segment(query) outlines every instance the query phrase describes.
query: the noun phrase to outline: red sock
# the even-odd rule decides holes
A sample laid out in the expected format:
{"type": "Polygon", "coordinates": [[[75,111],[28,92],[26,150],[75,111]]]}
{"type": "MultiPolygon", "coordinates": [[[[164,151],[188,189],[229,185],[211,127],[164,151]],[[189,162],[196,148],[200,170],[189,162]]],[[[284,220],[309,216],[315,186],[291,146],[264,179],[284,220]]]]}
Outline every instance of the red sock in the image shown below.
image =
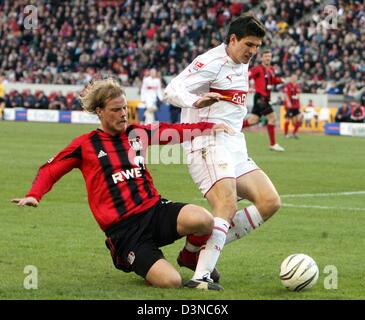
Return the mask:
{"type": "MultiPolygon", "coordinates": [[[[179,258],[178,258],[183,264],[185,266],[193,270],[195,270],[198,258],[198,255],[200,250],[192,252],[185,247],[180,251],[179,258]]],[[[202,236],[188,235],[187,238],[187,242],[192,245],[200,248],[201,246],[205,245],[211,234],[202,236]]]]}
{"type": "Polygon", "coordinates": [[[294,134],[296,134],[301,124],[301,123],[297,121],[298,122],[295,122],[293,133],[294,134]]]}
{"type": "Polygon", "coordinates": [[[183,263],[183,265],[193,270],[195,270],[198,258],[199,251],[197,252],[193,252],[189,251],[184,247],[180,252],[178,259],[183,263]]]}
{"type": "Polygon", "coordinates": [[[246,118],[243,122],[242,128],[245,128],[250,126],[249,122],[246,118]]]}
{"type": "Polygon", "coordinates": [[[268,132],[270,141],[270,145],[272,146],[276,144],[275,137],[275,125],[268,124],[267,127],[268,132]]]}
{"type": "Polygon", "coordinates": [[[286,135],[288,135],[289,127],[289,123],[287,120],[284,125],[285,136],[286,135]]]}

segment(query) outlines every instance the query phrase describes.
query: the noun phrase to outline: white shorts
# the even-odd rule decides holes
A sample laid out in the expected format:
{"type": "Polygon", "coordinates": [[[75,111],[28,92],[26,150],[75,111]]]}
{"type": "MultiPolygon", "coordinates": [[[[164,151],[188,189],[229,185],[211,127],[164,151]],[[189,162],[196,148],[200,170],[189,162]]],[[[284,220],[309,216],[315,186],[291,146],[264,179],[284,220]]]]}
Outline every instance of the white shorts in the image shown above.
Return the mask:
{"type": "Polygon", "coordinates": [[[216,182],[226,178],[237,178],[252,171],[259,169],[255,162],[248,157],[245,139],[243,133],[237,133],[233,136],[223,133],[219,133],[216,137],[212,136],[202,136],[195,138],[189,147],[185,149],[189,171],[192,178],[204,196],[206,195],[216,182]]]}

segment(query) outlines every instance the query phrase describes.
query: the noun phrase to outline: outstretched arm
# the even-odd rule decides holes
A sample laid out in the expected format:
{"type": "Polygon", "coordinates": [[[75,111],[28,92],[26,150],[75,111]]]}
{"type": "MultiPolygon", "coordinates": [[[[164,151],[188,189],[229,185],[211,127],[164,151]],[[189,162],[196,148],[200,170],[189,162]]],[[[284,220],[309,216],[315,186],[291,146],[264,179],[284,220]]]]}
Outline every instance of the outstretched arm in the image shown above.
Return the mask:
{"type": "Polygon", "coordinates": [[[51,190],[54,184],[64,175],[74,168],[79,166],[81,162],[81,145],[76,140],[64,149],[51,159],[39,169],[30,189],[23,198],[15,198],[10,201],[20,206],[30,206],[37,207],[38,203],[47,192],[51,190]]]}
{"type": "Polygon", "coordinates": [[[26,197],[22,198],[15,198],[11,200],[12,203],[16,203],[19,206],[28,206],[37,207],[39,202],[33,197],[26,197]]]}
{"type": "MultiPolygon", "coordinates": [[[[181,143],[184,141],[189,141],[196,137],[203,135],[213,135],[219,132],[225,132],[231,135],[235,134],[234,130],[227,125],[223,123],[216,124],[207,122],[189,123],[176,124],[164,123],[163,122],[154,124],[136,127],[136,132],[143,130],[145,134],[148,139],[148,145],[154,145],[177,144],[181,143]]],[[[139,134],[140,137],[144,135],[139,134]]]]}

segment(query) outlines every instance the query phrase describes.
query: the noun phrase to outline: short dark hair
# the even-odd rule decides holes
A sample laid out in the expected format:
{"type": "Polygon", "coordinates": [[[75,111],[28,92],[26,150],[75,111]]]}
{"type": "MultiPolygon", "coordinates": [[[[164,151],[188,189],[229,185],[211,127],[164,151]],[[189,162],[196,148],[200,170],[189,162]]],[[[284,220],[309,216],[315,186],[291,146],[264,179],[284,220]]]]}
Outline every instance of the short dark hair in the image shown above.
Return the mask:
{"type": "Polygon", "coordinates": [[[230,36],[234,33],[239,41],[244,37],[250,36],[254,36],[260,38],[264,38],[266,32],[265,27],[262,22],[251,13],[244,13],[230,23],[229,27],[228,32],[225,39],[225,43],[228,44],[230,40],[230,36]]]}
{"type": "Polygon", "coordinates": [[[260,50],[261,52],[261,54],[272,53],[272,51],[270,47],[265,47],[260,50]]]}

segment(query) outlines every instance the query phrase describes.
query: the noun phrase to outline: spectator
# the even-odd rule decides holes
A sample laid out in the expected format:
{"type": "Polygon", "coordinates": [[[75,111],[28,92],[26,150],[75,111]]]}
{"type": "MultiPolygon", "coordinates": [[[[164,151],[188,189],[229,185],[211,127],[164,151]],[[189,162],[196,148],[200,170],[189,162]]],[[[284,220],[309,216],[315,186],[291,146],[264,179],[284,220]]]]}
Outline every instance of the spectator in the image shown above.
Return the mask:
{"type": "Polygon", "coordinates": [[[66,110],[66,99],[62,94],[62,92],[57,92],[59,93],[56,93],[53,99],[49,104],[49,109],[58,110],[66,110]]]}
{"type": "Polygon", "coordinates": [[[347,103],[343,103],[338,109],[338,110],[335,117],[335,121],[338,122],[350,122],[351,120],[351,110],[347,103]]]}
{"type": "Polygon", "coordinates": [[[315,92],[324,82],[335,81],[336,85],[331,93],[341,93],[344,86],[351,79],[356,81],[358,91],[364,88],[365,31],[364,6],[357,1],[338,1],[336,5],[338,11],[336,32],[329,32],[325,10],[317,10],[322,2],[317,0],[295,1],[283,0],[247,1],[243,4],[225,0],[211,1],[202,0],[190,1],[145,1],[141,0],[118,2],[103,1],[103,7],[98,6],[99,1],[88,4],[84,1],[78,1],[70,5],[67,1],[51,5],[54,1],[48,1],[42,7],[42,22],[38,33],[20,27],[19,21],[23,19],[23,2],[19,0],[0,2],[0,9],[5,19],[0,19],[0,34],[4,35],[0,41],[0,74],[4,74],[7,80],[34,83],[86,84],[93,75],[89,72],[111,72],[124,76],[123,85],[135,85],[141,82],[142,75],[140,70],[155,68],[161,71],[162,76],[178,74],[188,62],[207,49],[222,42],[225,30],[221,25],[227,19],[238,15],[253,8],[265,23],[269,33],[264,45],[271,46],[279,60],[273,63],[282,66],[283,75],[299,70],[298,78],[303,78],[308,68],[314,72],[309,74],[309,83],[303,86],[303,92],[315,92]],[[344,84],[338,81],[349,77],[344,84]],[[309,58],[302,59],[307,54],[309,58]],[[121,43],[120,38],[126,39],[121,43]]]}
{"type": "MultiPolygon", "coordinates": [[[[358,100],[360,99],[363,92],[365,92],[362,88],[360,91],[357,87],[356,82],[357,81],[353,80],[351,82],[346,85],[345,86],[343,94],[347,96],[347,97],[358,100]]],[[[365,90],[365,87],[364,88],[365,90]]]]}
{"type": "Polygon", "coordinates": [[[337,84],[336,81],[332,81],[328,84],[326,92],[328,94],[336,95],[334,94],[339,94],[341,93],[340,89],[337,84]]]}
{"type": "Polygon", "coordinates": [[[35,108],[38,109],[48,109],[49,105],[49,100],[43,91],[40,91],[36,97],[36,101],[35,108]]]}
{"type": "Polygon", "coordinates": [[[35,97],[29,90],[25,90],[24,92],[23,90],[23,97],[24,101],[23,106],[24,108],[31,109],[35,108],[36,101],[35,97]]]}
{"type": "Polygon", "coordinates": [[[365,108],[358,103],[353,101],[351,110],[352,108],[351,118],[352,122],[357,123],[363,123],[365,119],[365,108]]]}
{"type": "Polygon", "coordinates": [[[10,107],[13,108],[22,108],[23,106],[23,98],[21,94],[16,90],[14,92],[10,93],[10,107]]]}

